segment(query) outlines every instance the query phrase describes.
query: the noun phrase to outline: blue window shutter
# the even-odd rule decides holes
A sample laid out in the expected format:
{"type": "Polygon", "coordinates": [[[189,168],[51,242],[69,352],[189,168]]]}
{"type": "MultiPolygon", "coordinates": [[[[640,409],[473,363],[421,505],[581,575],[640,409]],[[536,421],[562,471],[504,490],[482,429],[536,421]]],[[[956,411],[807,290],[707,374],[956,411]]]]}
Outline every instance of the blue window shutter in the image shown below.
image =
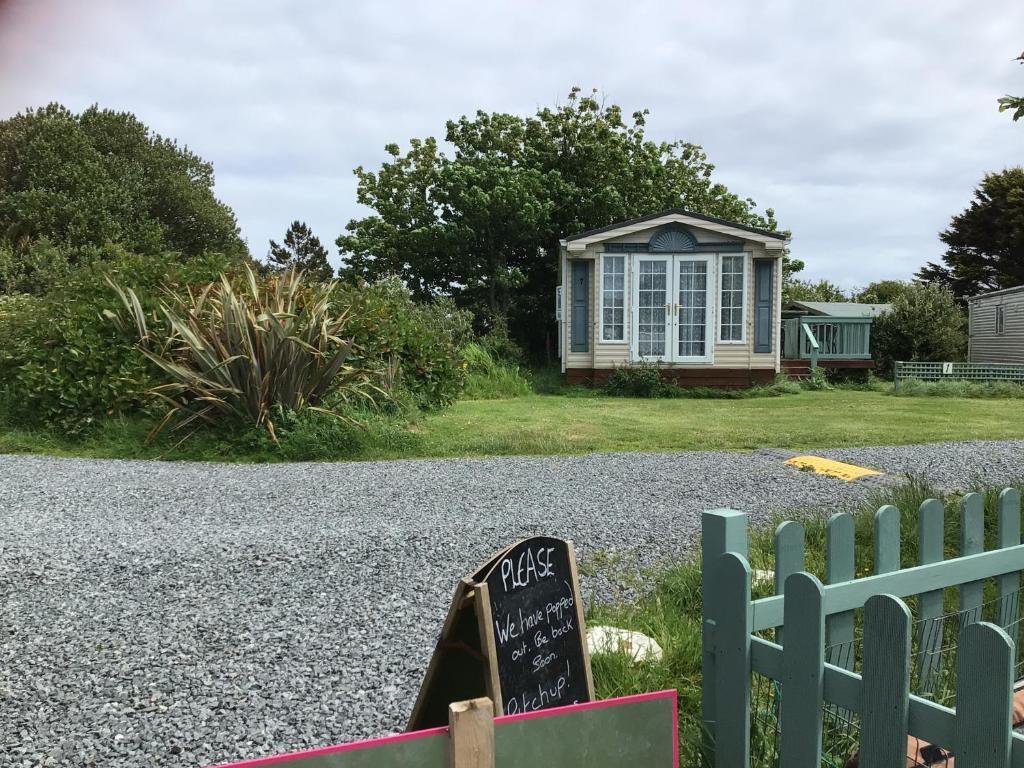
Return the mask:
{"type": "Polygon", "coordinates": [[[589,352],[589,277],[590,261],[571,261],[572,271],[571,352],[589,352]]]}
{"type": "Polygon", "coordinates": [[[772,332],[773,266],[774,260],[756,260],[755,265],[755,300],[754,351],[758,353],[772,352],[772,332]]]}

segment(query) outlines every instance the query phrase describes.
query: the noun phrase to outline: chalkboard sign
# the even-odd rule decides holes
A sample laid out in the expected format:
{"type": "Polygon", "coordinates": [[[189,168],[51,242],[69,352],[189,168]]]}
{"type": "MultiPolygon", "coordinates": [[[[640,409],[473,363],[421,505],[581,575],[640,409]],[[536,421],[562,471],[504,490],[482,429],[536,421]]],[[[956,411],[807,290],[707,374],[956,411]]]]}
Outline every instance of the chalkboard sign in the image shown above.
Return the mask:
{"type": "Polygon", "coordinates": [[[594,696],[578,577],[572,543],[551,537],[536,537],[519,542],[493,556],[471,575],[460,581],[410,719],[409,731],[447,724],[449,703],[485,695],[493,701],[498,714],[515,714],[592,701],[594,696]]]}
{"type": "Polygon", "coordinates": [[[495,642],[495,656],[504,714],[513,714],[591,701],[591,695],[584,633],[579,618],[579,592],[575,585],[575,571],[567,542],[549,537],[535,537],[519,543],[501,555],[485,578],[495,642]]]}

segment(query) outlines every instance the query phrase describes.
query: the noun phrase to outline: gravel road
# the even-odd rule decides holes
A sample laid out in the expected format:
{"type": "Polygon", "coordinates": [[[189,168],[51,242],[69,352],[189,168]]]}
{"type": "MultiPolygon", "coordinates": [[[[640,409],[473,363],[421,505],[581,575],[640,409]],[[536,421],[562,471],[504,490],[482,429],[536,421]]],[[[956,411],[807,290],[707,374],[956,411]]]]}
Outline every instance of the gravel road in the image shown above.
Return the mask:
{"type": "MultiPolygon", "coordinates": [[[[745,509],[757,520],[777,510],[818,507],[829,512],[854,508],[870,489],[788,468],[777,453],[693,453],[253,466],[0,457],[0,766],[199,766],[350,740],[400,730],[410,709],[455,582],[493,552],[519,537],[543,533],[574,539],[581,558],[600,550],[631,551],[647,564],[688,551],[696,541],[701,509],[724,506],[745,509]]],[[[896,472],[920,472],[947,489],[1024,478],[1024,440],[826,451],[820,454],[896,472]]],[[[602,584],[585,580],[584,591],[601,597],[602,584]]]]}

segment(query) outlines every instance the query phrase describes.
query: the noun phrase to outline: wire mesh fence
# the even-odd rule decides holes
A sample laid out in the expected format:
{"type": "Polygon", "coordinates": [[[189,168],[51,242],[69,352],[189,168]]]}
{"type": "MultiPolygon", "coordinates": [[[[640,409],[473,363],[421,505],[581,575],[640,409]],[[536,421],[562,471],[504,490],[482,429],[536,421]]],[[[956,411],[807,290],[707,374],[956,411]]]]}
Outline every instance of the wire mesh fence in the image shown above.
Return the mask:
{"type": "MultiPolygon", "coordinates": [[[[956,660],[960,635],[964,627],[979,620],[999,623],[1018,647],[1022,638],[1024,592],[1017,590],[1001,598],[991,597],[979,606],[964,610],[949,610],[936,617],[924,619],[916,618],[912,626],[911,693],[952,708],[956,705],[956,660]]],[[[757,768],[779,768],[781,688],[777,681],[754,671],[751,688],[751,765],[757,768]]],[[[860,734],[859,714],[827,702],[823,711],[822,764],[828,768],[858,768],[857,751],[860,734]]],[[[930,744],[908,735],[906,766],[916,768],[953,766],[953,753],[947,746],[930,744]]],[[[858,610],[856,640],[827,646],[825,653],[829,664],[861,672],[860,640],[861,616],[858,610]]],[[[1024,689],[1024,663],[1018,654],[1015,666],[1015,678],[1024,689]]],[[[916,603],[908,599],[911,609],[916,612],[916,603]]],[[[1014,729],[1024,734],[1024,723],[1014,729]]],[[[763,634],[772,640],[770,631],[763,634]]]]}

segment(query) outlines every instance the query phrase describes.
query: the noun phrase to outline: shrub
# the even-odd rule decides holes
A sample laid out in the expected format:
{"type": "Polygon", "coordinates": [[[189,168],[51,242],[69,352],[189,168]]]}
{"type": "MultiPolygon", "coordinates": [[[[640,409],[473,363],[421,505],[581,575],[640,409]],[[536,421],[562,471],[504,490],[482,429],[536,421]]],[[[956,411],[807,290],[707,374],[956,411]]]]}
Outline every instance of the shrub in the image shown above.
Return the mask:
{"type": "Polygon", "coordinates": [[[117,299],[106,281],[108,275],[119,281],[133,284],[145,308],[154,306],[159,285],[184,287],[215,278],[217,274],[236,265],[237,261],[214,254],[184,262],[175,254],[140,256],[109,246],[93,260],[69,270],[49,292],[39,297],[3,298],[0,322],[0,390],[7,401],[6,418],[23,426],[52,426],[69,433],[79,433],[102,417],[142,411],[154,412],[157,402],[147,391],[154,385],[153,368],[134,346],[132,336],[110,324],[102,315],[117,299]]]}
{"type": "Polygon", "coordinates": [[[911,361],[954,361],[963,359],[967,346],[966,318],[950,292],[936,286],[913,284],[893,300],[891,310],[875,318],[871,330],[871,349],[878,373],[891,375],[896,360],[911,361]]]}
{"type": "Polygon", "coordinates": [[[616,367],[603,388],[604,394],[622,397],[710,399],[745,399],[759,397],[773,397],[802,392],[801,385],[791,381],[783,374],[779,374],[771,385],[737,389],[695,386],[680,386],[672,382],[663,380],[660,367],[656,363],[640,362],[616,367]]]}
{"type": "MultiPolygon", "coordinates": [[[[334,284],[307,284],[295,270],[259,281],[248,267],[243,278],[233,281],[226,276],[196,292],[167,292],[157,311],[145,311],[134,290],[113,284],[138,335],[138,347],[161,373],[165,381],[151,390],[171,406],[157,430],[170,423],[177,429],[197,426],[201,422],[233,421],[265,429],[276,443],[275,419],[314,408],[341,417],[337,410],[322,407],[328,392],[341,401],[368,394],[367,373],[350,365],[353,342],[346,332],[347,316],[331,312],[330,297],[334,284]]],[[[107,310],[106,315],[123,331],[128,324],[120,314],[107,310]]]]}
{"type": "Polygon", "coordinates": [[[816,367],[811,370],[808,378],[804,379],[800,382],[800,387],[805,390],[812,391],[822,391],[829,390],[833,388],[829,380],[827,370],[822,367],[816,367]]]}
{"type": "Polygon", "coordinates": [[[393,384],[408,392],[419,408],[434,408],[449,404],[459,396],[465,382],[466,373],[459,350],[472,339],[471,314],[456,308],[450,300],[441,298],[422,303],[414,302],[409,292],[396,277],[356,287],[338,285],[331,305],[347,312],[349,320],[346,331],[355,341],[353,364],[368,368],[380,368],[393,360],[397,362],[397,372],[393,384]]]}
{"type": "Polygon", "coordinates": [[[467,377],[462,397],[469,399],[505,399],[518,397],[530,394],[531,390],[530,381],[518,365],[495,357],[482,342],[474,342],[465,346],[462,351],[462,358],[467,370],[467,377]]]}
{"type": "Polygon", "coordinates": [[[604,392],[610,396],[652,398],[672,396],[671,392],[666,388],[672,386],[662,380],[659,366],[655,363],[641,362],[616,367],[604,385],[604,392]]]}

